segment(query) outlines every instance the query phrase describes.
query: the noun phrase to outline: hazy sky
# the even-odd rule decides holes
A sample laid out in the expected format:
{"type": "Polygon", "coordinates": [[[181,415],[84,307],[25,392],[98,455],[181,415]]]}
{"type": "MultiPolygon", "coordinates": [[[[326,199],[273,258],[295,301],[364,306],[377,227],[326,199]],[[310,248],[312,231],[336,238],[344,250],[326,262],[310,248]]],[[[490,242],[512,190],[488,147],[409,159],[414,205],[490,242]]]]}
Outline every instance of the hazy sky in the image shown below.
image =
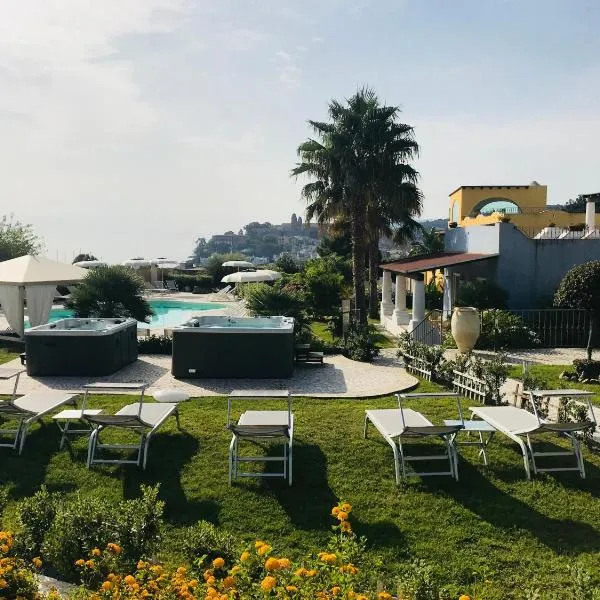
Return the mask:
{"type": "Polygon", "coordinates": [[[446,216],[449,193],[460,185],[528,183],[533,179],[549,186],[549,201],[563,202],[577,194],[600,191],[600,2],[593,0],[83,0],[1,0],[0,9],[0,210],[32,224],[46,242],[47,255],[67,260],[82,248],[114,262],[136,255],[183,258],[192,251],[195,238],[238,228],[252,220],[280,222],[304,211],[296,183],[289,178],[297,146],[308,134],[306,119],[325,119],[328,99],[349,97],[364,83],[374,87],[383,101],[403,107],[402,120],[413,125],[422,150],[418,163],[425,200],[424,217],[446,216]]]}

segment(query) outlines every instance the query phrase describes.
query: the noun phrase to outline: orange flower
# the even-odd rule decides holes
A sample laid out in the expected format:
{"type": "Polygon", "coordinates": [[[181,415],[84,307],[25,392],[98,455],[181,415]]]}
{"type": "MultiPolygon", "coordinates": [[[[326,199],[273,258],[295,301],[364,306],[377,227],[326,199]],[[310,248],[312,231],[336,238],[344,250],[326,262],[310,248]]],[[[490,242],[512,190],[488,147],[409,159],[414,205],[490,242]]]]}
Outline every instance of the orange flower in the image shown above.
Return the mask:
{"type": "Polygon", "coordinates": [[[95,548],[91,551],[91,555],[95,557],[97,557],[101,555],[101,552],[99,548],[95,548]]]}
{"type": "Polygon", "coordinates": [[[295,592],[299,589],[295,586],[293,585],[289,585],[284,589],[289,592],[295,592]]]}
{"type": "Polygon", "coordinates": [[[334,596],[336,596],[341,592],[341,588],[338,586],[334,586],[331,590],[331,594],[334,596]]]}
{"type": "Polygon", "coordinates": [[[471,597],[468,595],[461,595],[459,598],[459,600],[471,600],[471,597]]]}
{"type": "Polygon", "coordinates": [[[271,546],[265,544],[261,546],[260,546],[257,551],[260,556],[262,556],[267,553],[271,551],[271,546]]]}
{"type": "Polygon", "coordinates": [[[32,559],[33,566],[34,565],[37,569],[41,568],[42,564],[43,564],[40,558],[38,557],[36,557],[32,559]]]}
{"type": "Polygon", "coordinates": [[[117,554],[121,553],[122,549],[120,546],[114,543],[108,543],[107,545],[107,549],[111,552],[117,554]]]}
{"type": "Polygon", "coordinates": [[[223,581],[223,585],[225,589],[229,589],[234,587],[235,583],[235,579],[231,576],[227,576],[223,581]]]}
{"type": "Polygon", "coordinates": [[[348,518],[348,513],[344,511],[340,510],[336,516],[339,521],[346,521],[348,518]]]}
{"type": "Polygon", "coordinates": [[[378,593],[378,600],[391,600],[392,596],[387,592],[383,591],[378,593]]]}
{"type": "Polygon", "coordinates": [[[90,559],[85,562],[85,566],[89,568],[93,568],[95,565],[94,561],[90,559]]]}
{"type": "Polygon", "coordinates": [[[224,567],[225,563],[224,559],[220,557],[216,558],[215,558],[212,563],[213,567],[219,569],[224,567]]]}
{"type": "Polygon", "coordinates": [[[352,509],[352,507],[349,503],[345,502],[341,504],[341,510],[347,513],[350,513],[352,509]]]}
{"type": "Polygon", "coordinates": [[[279,559],[278,560],[280,569],[286,569],[290,568],[291,562],[290,564],[290,560],[287,558],[281,558],[279,559]]]}
{"type": "Polygon", "coordinates": [[[278,570],[280,567],[279,560],[273,557],[269,557],[266,561],[264,566],[267,571],[271,571],[278,570]]]}
{"type": "Polygon", "coordinates": [[[334,506],[336,507],[333,507],[331,512],[332,516],[337,517],[339,512],[340,512],[340,508],[338,506],[334,506]]]}
{"type": "Polygon", "coordinates": [[[255,543],[255,548],[257,549],[266,544],[265,543],[265,542],[258,540],[255,543]]]}
{"type": "Polygon", "coordinates": [[[240,560],[243,562],[248,561],[251,555],[250,552],[246,551],[245,551],[241,553],[240,560]]]}
{"type": "Polygon", "coordinates": [[[342,521],[340,524],[341,531],[346,533],[350,533],[352,531],[351,526],[349,521],[342,521]]]}
{"type": "Polygon", "coordinates": [[[112,587],[112,583],[109,581],[104,581],[101,587],[102,587],[102,589],[106,591],[111,589],[112,587]]]}
{"type": "Polygon", "coordinates": [[[266,576],[262,581],[260,585],[261,585],[261,587],[264,591],[269,592],[276,586],[277,582],[277,581],[274,577],[270,576],[266,576]]]}

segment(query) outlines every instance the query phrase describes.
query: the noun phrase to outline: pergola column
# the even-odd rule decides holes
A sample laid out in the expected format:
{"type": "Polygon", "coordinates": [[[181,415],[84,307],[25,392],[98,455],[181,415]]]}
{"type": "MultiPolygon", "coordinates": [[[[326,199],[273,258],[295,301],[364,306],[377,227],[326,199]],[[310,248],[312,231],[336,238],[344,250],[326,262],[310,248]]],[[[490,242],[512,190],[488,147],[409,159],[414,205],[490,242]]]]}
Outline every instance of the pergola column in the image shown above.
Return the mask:
{"type": "Polygon", "coordinates": [[[411,332],[418,324],[422,322],[425,316],[425,291],[423,274],[418,274],[413,279],[413,291],[412,312],[412,316],[407,329],[411,332]]]}
{"type": "Polygon", "coordinates": [[[392,286],[391,271],[385,270],[383,272],[382,299],[380,309],[380,319],[383,324],[385,318],[391,314],[393,309],[392,298],[392,286]]]}
{"type": "Polygon", "coordinates": [[[392,317],[397,325],[405,324],[407,320],[406,301],[406,278],[398,273],[395,280],[395,305],[392,317]]]}
{"type": "Polygon", "coordinates": [[[443,319],[446,320],[451,318],[453,309],[452,302],[453,293],[452,286],[452,277],[448,268],[444,268],[443,285],[443,319]]]}

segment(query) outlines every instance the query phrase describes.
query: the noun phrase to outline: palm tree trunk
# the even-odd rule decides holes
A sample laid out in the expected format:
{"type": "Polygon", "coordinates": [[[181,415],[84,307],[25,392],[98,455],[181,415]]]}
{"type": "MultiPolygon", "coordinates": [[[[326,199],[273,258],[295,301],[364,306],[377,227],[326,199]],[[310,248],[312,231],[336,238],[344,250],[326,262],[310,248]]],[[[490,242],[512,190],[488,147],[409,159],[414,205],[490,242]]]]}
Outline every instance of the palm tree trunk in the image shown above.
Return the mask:
{"type": "Polygon", "coordinates": [[[364,202],[359,198],[355,198],[352,204],[354,209],[351,216],[352,259],[353,285],[355,308],[358,315],[358,323],[362,325],[367,325],[367,315],[365,299],[365,234],[366,218],[364,202]]]}
{"type": "Polygon", "coordinates": [[[378,291],[377,287],[379,276],[378,245],[377,240],[370,240],[368,250],[369,282],[369,317],[376,319],[378,316],[378,291]]]}
{"type": "Polygon", "coordinates": [[[587,348],[586,347],[587,354],[587,358],[590,362],[592,359],[593,347],[595,324],[595,320],[596,316],[595,311],[592,310],[590,313],[590,317],[589,326],[587,348]]]}

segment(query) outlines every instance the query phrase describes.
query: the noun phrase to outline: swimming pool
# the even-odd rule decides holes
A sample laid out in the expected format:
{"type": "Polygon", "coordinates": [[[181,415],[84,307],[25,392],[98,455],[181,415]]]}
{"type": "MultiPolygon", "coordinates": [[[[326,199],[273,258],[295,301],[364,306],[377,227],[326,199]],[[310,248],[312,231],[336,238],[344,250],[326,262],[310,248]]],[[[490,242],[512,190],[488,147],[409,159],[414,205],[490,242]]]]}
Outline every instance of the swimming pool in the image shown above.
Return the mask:
{"type": "MultiPolygon", "coordinates": [[[[150,329],[171,328],[180,325],[189,320],[194,316],[203,311],[214,310],[218,310],[227,307],[223,304],[213,303],[202,303],[172,300],[154,299],[148,301],[155,314],[151,318],[150,323],[146,323],[138,322],[138,328],[150,329]]],[[[73,316],[73,312],[63,308],[53,308],[50,314],[49,321],[52,322],[62,319],[68,318],[73,316]]],[[[30,328],[27,318],[25,324],[25,328],[30,328]]]]}

